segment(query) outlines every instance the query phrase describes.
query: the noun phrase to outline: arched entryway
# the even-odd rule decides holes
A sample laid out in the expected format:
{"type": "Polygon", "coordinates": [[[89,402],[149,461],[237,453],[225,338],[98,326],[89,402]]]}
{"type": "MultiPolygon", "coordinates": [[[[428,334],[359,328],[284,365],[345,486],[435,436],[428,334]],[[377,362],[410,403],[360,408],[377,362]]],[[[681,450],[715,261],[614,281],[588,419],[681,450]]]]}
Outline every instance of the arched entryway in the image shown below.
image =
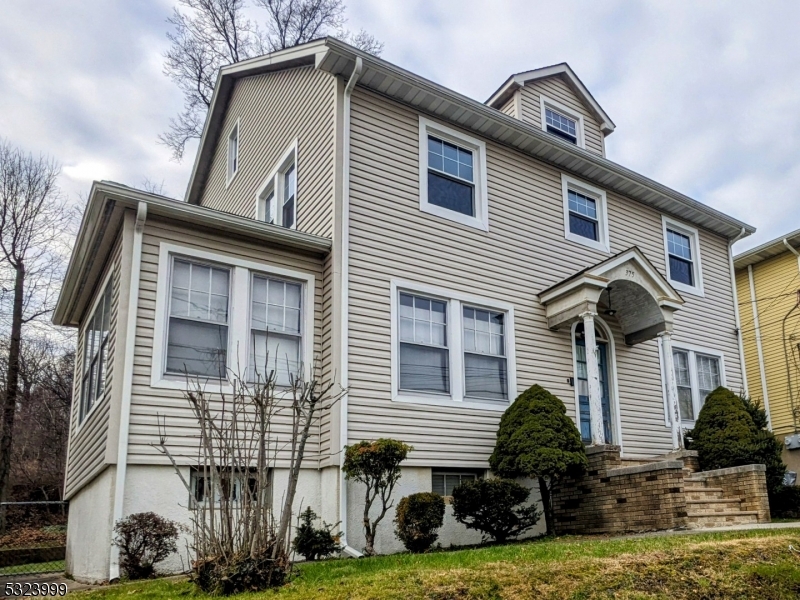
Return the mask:
{"type": "Polygon", "coordinates": [[[626,345],[633,346],[659,337],[664,348],[667,397],[671,415],[673,446],[679,448],[681,443],[677,390],[672,366],[671,339],[674,312],[683,305],[683,299],[638,248],[634,247],[580,272],[543,291],[538,297],[545,308],[548,325],[553,331],[569,327],[573,349],[576,387],[585,386],[584,390],[577,390],[576,417],[584,440],[589,439],[593,445],[612,444],[621,445],[619,415],[614,378],[613,336],[599,315],[604,314],[616,320],[626,345]],[[585,418],[587,398],[589,419],[585,418]]]}

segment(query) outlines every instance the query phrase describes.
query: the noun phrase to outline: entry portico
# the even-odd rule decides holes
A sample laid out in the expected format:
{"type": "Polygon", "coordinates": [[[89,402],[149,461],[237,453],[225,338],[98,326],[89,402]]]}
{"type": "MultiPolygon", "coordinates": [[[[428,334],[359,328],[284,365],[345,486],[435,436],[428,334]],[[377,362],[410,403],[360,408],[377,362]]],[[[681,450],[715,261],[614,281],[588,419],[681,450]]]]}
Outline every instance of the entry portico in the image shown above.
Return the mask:
{"type": "Polygon", "coordinates": [[[595,324],[600,310],[618,320],[626,345],[631,346],[659,337],[661,341],[664,360],[665,384],[671,424],[673,449],[682,448],[682,438],[677,386],[674,373],[671,339],[673,328],[673,314],[685,303],[680,295],[637,247],[632,247],[568,278],[542,292],[539,299],[545,308],[548,327],[553,330],[571,328],[574,323],[583,323],[592,446],[606,444],[603,421],[603,389],[595,324]]]}

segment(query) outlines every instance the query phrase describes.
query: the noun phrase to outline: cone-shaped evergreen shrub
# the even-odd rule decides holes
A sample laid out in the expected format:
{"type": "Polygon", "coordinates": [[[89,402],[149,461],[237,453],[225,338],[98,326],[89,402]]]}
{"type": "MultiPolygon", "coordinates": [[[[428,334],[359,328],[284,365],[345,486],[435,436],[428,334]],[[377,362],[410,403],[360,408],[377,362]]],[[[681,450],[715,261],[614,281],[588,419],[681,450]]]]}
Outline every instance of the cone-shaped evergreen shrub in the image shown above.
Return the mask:
{"type": "Polygon", "coordinates": [[[698,417],[694,429],[687,433],[691,441],[689,447],[697,451],[701,469],[708,470],[751,464],[765,464],[767,484],[771,497],[780,490],[786,468],[781,459],[781,444],[766,427],[767,421],[763,410],[724,387],[719,387],[707,397],[698,417]]]}
{"type": "Polygon", "coordinates": [[[539,385],[534,385],[520,395],[502,416],[497,436],[497,443],[489,461],[493,472],[504,478],[528,477],[538,479],[545,512],[548,533],[553,533],[554,526],[551,502],[551,491],[554,484],[566,474],[579,474],[586,468],[587,462],[584,447],[579,430],[568,416],[562,401],[539,385]]]}

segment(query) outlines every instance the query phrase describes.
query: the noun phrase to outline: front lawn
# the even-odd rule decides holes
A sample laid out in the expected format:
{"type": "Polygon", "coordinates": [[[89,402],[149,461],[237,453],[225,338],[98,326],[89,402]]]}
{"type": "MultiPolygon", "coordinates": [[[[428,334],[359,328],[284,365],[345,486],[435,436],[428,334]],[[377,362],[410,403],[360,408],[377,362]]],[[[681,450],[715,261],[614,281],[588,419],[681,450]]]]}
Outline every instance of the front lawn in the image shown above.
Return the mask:
{"type": "MultiPolygon", "coordinates": [[[[800,530],[764,530],[656,537],[615,539],[568,537],[476,549],[418,555],[396,555],[357,560],[345,559],[300,565],[297,579],[277,592],[241,595],[236,598],[265,598],[279,600],[319,599],[323,600],[424,598],[432,600],[467,599],[670,598],[757,598],[761,600],[800,598],[800,530]]],[[[172,579],[120,585],[85,593],[82,600],[129,599],[133,594],[138,599],[166,600],[181,597],[202,597],[189,582],[172,579]]]]}

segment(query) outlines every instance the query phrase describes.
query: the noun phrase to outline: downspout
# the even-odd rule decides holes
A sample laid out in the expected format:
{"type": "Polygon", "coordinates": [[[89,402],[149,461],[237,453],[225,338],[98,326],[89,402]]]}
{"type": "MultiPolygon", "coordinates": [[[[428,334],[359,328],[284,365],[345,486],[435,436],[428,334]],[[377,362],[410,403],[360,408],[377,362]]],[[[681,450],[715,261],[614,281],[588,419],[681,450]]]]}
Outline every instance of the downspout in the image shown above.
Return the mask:
{"type": "MultiPolygon", "coordinates": [[[[350,185],[350,150],[351,94],[363,70],[363,62],[361,57],[356,57],[354,69],[345,87],[343,107],[344,112],[343,133],[344,138],[343,149],[342,234],[342,264],[341,268],[342,286],[341,312],[340,317],[341,329],[340,368],[341,386],[346,389],[349,385],[348,366],[349,324],[349,207],[350,185]]],[[[362,557],[362,553],[347,544],[347,485],[343,468],[345,455],[343,449],[340,453],[340,497],[339,501],[341,529],[343,533],[341,541],[344,553],[356,558],[362,557]]],[[[340,399],[340,443],[342,447],[348,443],[348,393],[340,399]]]]}
{"type": "MultiPolygon", "coordinates": [[[[122,382],[122,393],[120,413],[120,426],[115,483],[112,528],[123,516],[129,432],[135,345],[142,249],[143,231],[147,215],[147,203],[139,201],[138,205],[134,230],[127,320],[122,382]]],[[[118,580],[120,576],[119,557],[119,549],[112,543],[110,557],[109,581],[118,580]]]]}
{"type": "MultiPolygon", "coordinates": [[[[792,411],[792,416],[794,429],[794,433],[798,434],[798,416],[795,404],[795,397],[792,384],[792,380],[786,345],[785,328],[786,321],[791,314],[798,306],[797,302],[795,305],[783,319],[782,327],[783,345],[787,372],[788,386],[792,411]]],[[[788,250],[796,256],[798,263],[798,269],[800,272],[800,253],[784,238],[782,241],[788,250]]]]}
{"type": "Polygon", "coordinates": [[[768,389],[766,377],[764,360],[757,301],[752,265],[747,265],[748,273],[751,303],[751,307],[753,314],[753,320],[755,332],[756,345],[759,368],[759,373],[761,381],[762,393],[764,400],[764,406],[770,428],[771,430],[771,419],[769,409],[768,389]]]}
{"type": "Polygon", "coordinates": [[[735,324],[738,341],[739,351],[740,366],[744,391],[748,394],[748,382],[744,359],[743,341],[742,339],[737,287],[733,259],[732,246],[746,235],[746,229],[743,227],[738,235],[731,239],[728,244],[729,262],[729,267],[734,304],[735,324]]]}

